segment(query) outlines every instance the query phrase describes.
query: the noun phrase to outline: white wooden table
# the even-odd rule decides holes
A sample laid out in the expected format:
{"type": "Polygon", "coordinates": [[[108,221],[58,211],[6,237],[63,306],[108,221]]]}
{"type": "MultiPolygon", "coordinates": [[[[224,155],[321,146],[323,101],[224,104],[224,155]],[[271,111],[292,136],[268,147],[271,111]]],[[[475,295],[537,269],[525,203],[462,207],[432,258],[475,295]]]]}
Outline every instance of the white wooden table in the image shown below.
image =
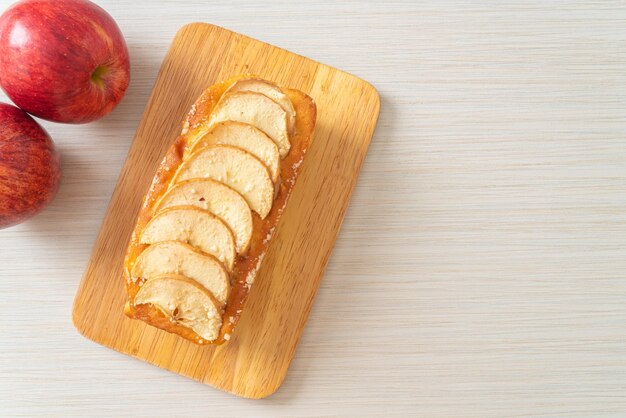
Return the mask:
{"type": "MultiPolygon", "coordinates": [[[[626,5],[623,1],[483,1],[301,2],[100,0],[100,4],[116,18],[126,36],[132,58],[132,82],[124,101],[108,118],[82,127],[44,123],[63,153],[64,182],[56,200],[42,215],[20,226],[0,232],[0,416],[137,416],[293,417],[298,416],[496,417],[511,416],[624,417],[626,410],[626,5]],[[201,20],[229,28],[357,74],[375,85],[383,98],[380,121],[358,185],[290,373],[279,393],[261,402],[240,399],[100,347],[77,334],[70,316],[73,297],[119,171],[168,44],[180,25],[201,20]]],[[[0,10],[12,2],[0,0],[0,10]]]]}

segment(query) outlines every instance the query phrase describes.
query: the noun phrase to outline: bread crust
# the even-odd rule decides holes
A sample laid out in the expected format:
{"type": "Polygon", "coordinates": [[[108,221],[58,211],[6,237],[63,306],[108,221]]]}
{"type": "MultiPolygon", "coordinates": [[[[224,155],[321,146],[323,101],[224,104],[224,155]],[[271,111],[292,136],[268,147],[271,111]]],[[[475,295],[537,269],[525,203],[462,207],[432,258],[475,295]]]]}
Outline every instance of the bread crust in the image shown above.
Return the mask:
{"type": "Polygon", "coordinates": [[[222,325],[218,339],[207,342],[190,329],[171,321],[157,308],[151,305],[134,305],[134,299],[142,283],[142,278],[134,282],[130,273],[137,258],[147,246],[138,241],[143,230],[155,213],[156,205],[167,190],[192,140],[206,129],[210,114],[226,90],[237,80],[250,77],[250,75],[241,75],[213,85],[205,90],[192,106],[184,121],[181,134],[168,150],[157,170],[150,187],[143,201],[124,261],[123,275],[129,300],[124,309],[126,316],[137,319],[201,345],[212,344],[222,344],[229,339],[235,328],[246,302],[259,265],[271,243],[273,234],[300,172],[302,162],[311,142],[316,120],[316,106],[312,98],[298,90],[282,88],[292,102],[296,111],[296,133],[290,137],[291,149],[288,155],[281,161],[278,191],[271,210],[266,218],[262,220],[257,214],[253,213],[253,233],[249,249],[246,254],[237,256],[231,279],[231,291],[222,316],[222,325]]]}

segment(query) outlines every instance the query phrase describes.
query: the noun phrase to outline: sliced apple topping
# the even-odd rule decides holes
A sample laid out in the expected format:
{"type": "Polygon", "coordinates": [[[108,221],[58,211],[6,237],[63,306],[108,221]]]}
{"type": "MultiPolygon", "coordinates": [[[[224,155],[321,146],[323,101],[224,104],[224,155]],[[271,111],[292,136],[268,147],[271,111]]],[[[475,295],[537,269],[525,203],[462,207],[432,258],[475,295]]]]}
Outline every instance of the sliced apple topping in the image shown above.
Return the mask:
{"type": "Polygon", "coordinates": [[[252,210],[259,214],[260,218],[265,218],[272,207],[274,194],[274,185],[267,167],[259,160],[248,152],[236,147],[225,145],[211,145],[197,151],[181,164],[174,178],[173,183],[191,179],[209,178],[225,184],[240,193],[244,198],[252,210]]]}
{"type": "Polygon", "coordinates": [[[194,179],[180,182],[170,189],[157,204],[157,211],[174,206],[195,206],[208,211],[219,217],[234,233],[238,253],[244,253],[248,249],[252,234],[252,216],[250,208],[243,197],[233,189],[215,180],[209,179],[194,179]]]}
{"type": "MultiPolygon", "coordinates": [[[[184,155],[165,192],[150,210],[152,217],[140,233],[138,241],[146,246],[136,259],[128,263],[131,278],[136,287],[130,295],[136,294],[128,306],[151,305],[144,307],[154,314],[160,312],[171,321],[196,333],[198,338],[211,342],[219,338],[225,307],[238,292],[234,290],[232,296],[230,281],[238,254],[244,255],[251,245],[255,220],[252,211],[264,220],[271,211],[280,182],[281,158],[285,158],[291,149],[290,136],[296,131],[296,112],[291,101],[292,91],[284,91],[273,83],[257,78],[244,78],[233,82],[219,98],[213,90],[197,102],[204,112],[191,128],[186,124],[179,142],[185,144],[184,155]]],[[[168,326],[166,321],[159,317],[159,326],[187,336],[192,333],[168,326]]]]}
{"type": "Polygon", "coordinates": [[[295,132],[296,122],[296,113],[293,104],[286,94],[277,86],[269,81],[257,78],[247,78],[238,80],[227,90],[227,93],[242,91],[257,92],[265,95],[280,105],[287,114],[287,125],[289,134],[293,134],[295,132]]]}
{"type": "Polygon", "coordinates": [[[210,125],[229,120],[251,124],[259,129],[269,136],[278,146],[281,157],[285,157],[289,152],[291,145],[289,141],[287,122],[287,112],[277,103],[270,98],[263,94],[249,91],[241,91],[224,94],[216,106],[210,119],[210,125]]]}
{"type": "Polygon", "coordinates": [[[143,278],[147,280],[166,274],[180,274],[194,280],[212,293],[219,303],[226,304],[230,288],[228,273],[224,267],[215,257],[199,252],[189,245],[178,241],[165,241],[151,245],[143,251],[137,259],[130,274],[134,278],[143,278]]]}
{"type": "Polygon", "coordinates": [[[222,323],[222,313],[218,303],[210,292],[194,281],[182,275],[167,274],[152,279],[144,283],[136,295],[134,301],[135,305],[151,304],[174,322],[191,329],[202,338],[211,341],[217,339],[222,323]]]}
{"type": "Polygon", "coordinates": [[[270,172],[273,182],[277,181],[279,173],[280,161],[280,154],[277,145],[263,132],[251,125],[245,123],[229,121],[225,121],[216,124],[207,132],[198,139],[189,150],[188,155],[199,149],[209,145],[219,144],[236,146],[248,152],[256,157],[264,163],[270,172]]]}
{"type": "Polygon", "coordinates": [[[205,210],[192,206],[179,206],[168,208],[156,214],[147,224],[140,237],[140,244],[153,244],[164,241],[179,241],[187,243],[206,253],[214,256],[224,264],[228,271],[232,271],[236,252],[235,242],[233,234],[226,224],[216,216],[205,210]]]}

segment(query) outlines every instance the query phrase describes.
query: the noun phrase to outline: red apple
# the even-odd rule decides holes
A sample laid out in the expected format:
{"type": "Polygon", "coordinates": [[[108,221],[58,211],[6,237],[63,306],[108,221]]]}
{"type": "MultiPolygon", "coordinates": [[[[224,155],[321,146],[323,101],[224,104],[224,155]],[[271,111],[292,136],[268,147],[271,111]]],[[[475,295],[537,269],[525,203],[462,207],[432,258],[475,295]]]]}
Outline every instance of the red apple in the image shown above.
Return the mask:
{"type": "Polygon", "coordinates": [[[110,112],[121,100],[128,86],[130,70],[127,46],[120,30],[110,15],[98,6],[86,0],[23,0],[13,5],[0,16],[0,86],[17,106],[38,117],[52,121],[70,123],[85,123],[102,117],[110,112]]]}
{"type": "Polygon", "coordinates": [[[22,110],[4,103],[0,103],[0,229],[17,224],[33,216],[43,209],[54,197],[58,189],[61,175],[59,156],[49,135],[35,120],[22,110]]]}

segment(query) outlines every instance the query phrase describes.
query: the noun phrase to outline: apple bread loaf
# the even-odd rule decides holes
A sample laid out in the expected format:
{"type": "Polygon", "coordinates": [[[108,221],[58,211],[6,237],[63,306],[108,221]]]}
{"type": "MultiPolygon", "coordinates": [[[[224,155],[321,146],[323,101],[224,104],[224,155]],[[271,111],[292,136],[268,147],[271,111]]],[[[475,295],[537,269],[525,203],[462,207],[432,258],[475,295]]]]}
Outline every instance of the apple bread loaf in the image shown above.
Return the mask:
{"type": "Polygon", "coordinates": [[[296,180],[311,139],[316,119],[316,106],[311,98],[298,90],[280,88],[271,82],[245,74],[211,86],[199,97],[186,117],[181,134],[167,152],[154,177],[141,209],[128,248],[124,264],[124,277],[128,298],[125,314],[199,344],[221,344],[229,339],[238,321],[256,275],[296,180]]]}

